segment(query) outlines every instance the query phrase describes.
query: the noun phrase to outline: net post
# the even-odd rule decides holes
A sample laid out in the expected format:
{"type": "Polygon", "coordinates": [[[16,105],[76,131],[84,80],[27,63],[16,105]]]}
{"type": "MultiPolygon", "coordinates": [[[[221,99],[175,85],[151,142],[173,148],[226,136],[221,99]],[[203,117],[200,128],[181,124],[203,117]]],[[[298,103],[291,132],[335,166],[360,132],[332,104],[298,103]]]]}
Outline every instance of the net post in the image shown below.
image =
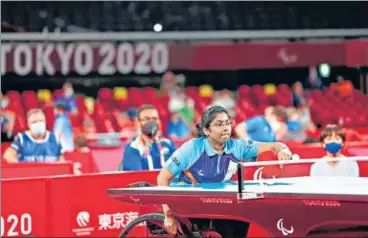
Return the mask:
{"type": "Polygon", "coordinates": [[[243,168],[243,167],[241,163],[238,163],[237,166],[238,182],[238,198],[241,199],[242,199],[242,197],[244,186],[243,168]]]}

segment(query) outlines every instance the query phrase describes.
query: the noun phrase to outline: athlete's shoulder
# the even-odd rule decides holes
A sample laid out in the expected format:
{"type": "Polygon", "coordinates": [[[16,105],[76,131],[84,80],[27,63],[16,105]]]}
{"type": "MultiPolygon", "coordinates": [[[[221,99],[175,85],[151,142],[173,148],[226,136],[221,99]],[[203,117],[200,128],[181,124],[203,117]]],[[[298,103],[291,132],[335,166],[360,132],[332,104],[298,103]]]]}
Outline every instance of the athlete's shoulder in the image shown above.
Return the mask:
{"type": "Polygon", "coordinates": [[[186,153],[190,153],[194,155],[198,155],[202,153],[204,150],[205,145],[204,142],[205,138],[201,138],[203,137],[199,138],[194,138],[187,141],[182,144],[178,149],[178,151],[184,152],[186,153]]]}

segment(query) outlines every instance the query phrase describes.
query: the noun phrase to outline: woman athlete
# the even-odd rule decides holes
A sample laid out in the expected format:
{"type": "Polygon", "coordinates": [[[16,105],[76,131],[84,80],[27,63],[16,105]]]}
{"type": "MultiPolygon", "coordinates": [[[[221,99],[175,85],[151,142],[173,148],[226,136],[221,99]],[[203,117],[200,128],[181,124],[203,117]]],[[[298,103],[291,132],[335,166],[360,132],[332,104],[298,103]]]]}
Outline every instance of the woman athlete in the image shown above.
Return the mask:
{"type": "MultiPolygon", "coordinates": [[[[201,122],[197,127],[197,137],[188,141],[175,151],[160,172],[158,179],[158,186],[168,186],[174,182],[183,182],[188,184],[225,182],[230,181],[236,172],[237,163],[245,161],[255,161],[258,155],[267,151],[273,151],[277,154],[278,160],[287,160],[291,159],[292,154],[287,146],[282,143],[264,143],[250,140],[236,139],[230,138],[231,132],[231,121],[225,108],[218,106],[214,106],[207,109],[202,116],[201,122]]],[[[224,237],[245,237],[249,225],[236,225],[237,221],[218,220],[220,229],[215,229],[224,237]]],[[[179,232],[183,233],[179,223],[175,218],[169,206],[163,204],[163,209],[165,217],[164,225],[168,230],[170,234],[175,235],[179,232]]]]}

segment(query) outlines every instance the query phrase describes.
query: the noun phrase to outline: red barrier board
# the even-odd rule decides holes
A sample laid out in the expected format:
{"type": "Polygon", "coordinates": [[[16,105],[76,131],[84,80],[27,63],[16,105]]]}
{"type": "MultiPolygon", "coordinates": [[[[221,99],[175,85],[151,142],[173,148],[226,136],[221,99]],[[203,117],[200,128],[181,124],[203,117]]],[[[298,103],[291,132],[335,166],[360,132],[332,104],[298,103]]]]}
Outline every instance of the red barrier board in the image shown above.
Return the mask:
{"type": "Polygon", "coordinates": [[[64,154],[65,160],[70,161],[74,163],[75,169],[82,173],[95,173],[100,171],[97,167],[94,159],[91,152],[65,152],[64,154]]]}
{"type": "Polygon", "coordinates": [[[24,76],[33,72],[39,75],[54,75],[59,72],[64,75],[74,72],[79,75],[86,75],[95,71],[101,75],[128,74],[134,73],[138,74],[163,73],[169,69],[192,70],[219,70],[267,68],[305,67],[322,63],[327,63],[334,66],[341,66],[346,65],[351,67],[368,65],[368,40],[353,40],[352,41],[330,42],[292,42],[242,43],[202,43],[192,44],[140,43],[134,44],[125,42],[117,44],[108,43],[92,44],[87,42],[47,44],[43,43],[5,43],[0,46],[5,58],[1,74],[12,73],[24,76]]]}
{"type": "Polygon", "coordinates": [[[143,180],[155,184],[158,171],[150,172],[130,172],[110,174],[96,174],[76,176],[63,176],[44,178],[18,179],[12,180],[2,180],[2,193],[7,195],[2,198],[2,217],[1,230],[5,232],[5,236],[27,235],[42,236],[63,236],[67,237],[74,236],[88,236],[117,237],[129,220],[133,219],[139,215],[138,206],[133,204],[123,204],[108,196],[106,190],[109,188],[114,188],[124,187],[128,184],[143,180]],[[17,221],[18,227],[12,224],[17,221]]]}
{"type": "Polygon", "coordinates": [[[117,188],[124,187],[128,184],[143,180],[152,183],[156,184],[157,172],[126,172],[128,173],[106,174],[81,176],[75,177],[69,176],[62,178],[57,178],[50,180],[50,200],[54,208],[51,223],[52,230],[50,234],[53,236],[79,236],[81,235],[117,237],[121,231],[130,220],[138,216],[138,206],[134,204],[123,204],[107,196],[106,190],[113,187],[117,188]],[[60,224],[60,220],[65,221],[60,224]]]}
{"type": "Polygon", "coordinates": [[[1,207],[1,237],[22,236],[33,236],[42,237],[49,235],[47,228],[49,227],[48,223],[50,207],[49,206],[49,199],[47,195],[48,185],[47,179],[23,179],[7,180],[1,180],[1,190],[2,194],[1,207]]]}
{"type": "Polygon", "coordinates": [[[61,163],[6,163],[2,162],[1,171],[2,178],[24,178],[44,176],[63,175],[74,174],[73,163],[69,162],[61,163]]]}
{"type": "MultiPolygon", "coordinates": [[[[7,236],[33,235],[38,237],[43,236],[51,237],[56,236],[86,236],[117,237],[121,231],[130,220],[151,209],[149,207],[139,210],[137,205],[121,203],[108,196],[106,190],[110,188],[120,188],[134,182],[145,181],[156,185],[158,170],[149,172],[121,172],[106,174],[95,174],[75,176],[60,176],[45,178],[17,179],[12,180],[8,179],[2,180],[2,198],[1,231],[7,236]]],[[[257,166],[245,168],[245,178],[251,180],[260,176],[264,178],[273,176],[280,177],[308,176],[311,164],[300,164],[296,165],[284,165],[283,170],[276,166],[257,166]]],[[[368,177],[368,162],[359,161],[360,172],[362,176],[368,177]]],[[[137,230],[137,236],[142,235],[143,230],[137,230]]]]}

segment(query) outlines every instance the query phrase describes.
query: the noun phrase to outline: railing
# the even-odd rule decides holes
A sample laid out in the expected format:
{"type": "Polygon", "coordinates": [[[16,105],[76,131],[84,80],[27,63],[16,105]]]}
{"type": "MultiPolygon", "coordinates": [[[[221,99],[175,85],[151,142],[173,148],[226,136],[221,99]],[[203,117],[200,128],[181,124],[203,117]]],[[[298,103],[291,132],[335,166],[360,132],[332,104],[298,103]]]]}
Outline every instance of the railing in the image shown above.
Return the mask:
{"type": "Polygon", "coordinates": [[[368,29],[320,29],[316,30],[259,30],[219,31],[204,31],[198,32],[196,31],[180,32],[99,32],[67,33],[1,33],[1,40],[10,41],[164,41],[189,40],[193,41],[208,40],[259,40],[282,39],[297,39],[304,38],[308,39],[325,38],[341,38],[368,37],[368,29]]]}

